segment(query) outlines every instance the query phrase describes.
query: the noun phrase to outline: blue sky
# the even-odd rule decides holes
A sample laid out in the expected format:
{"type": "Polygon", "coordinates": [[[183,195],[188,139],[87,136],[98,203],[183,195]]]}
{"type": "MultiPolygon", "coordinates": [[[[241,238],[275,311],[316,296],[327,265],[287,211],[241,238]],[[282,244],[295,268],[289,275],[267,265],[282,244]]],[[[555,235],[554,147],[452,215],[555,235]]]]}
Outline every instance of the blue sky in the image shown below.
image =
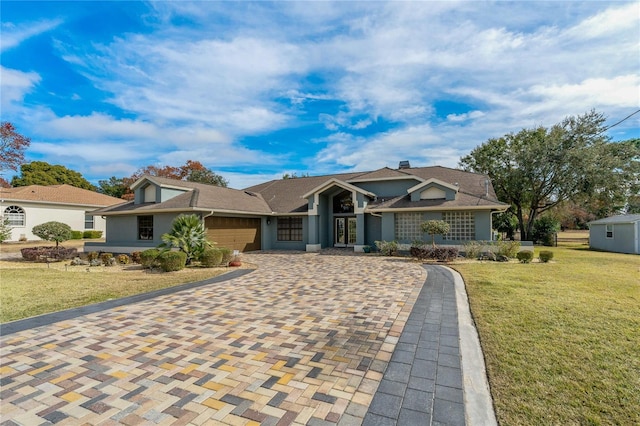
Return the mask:
{"type": "MultiPolygon", "coordinates": [[[[179,166],[194,159],[230,180],[230,187],[241,188],[290,173],[317,175],[397,166],[400,160],[409,160],[413,166],[441,165],[456,168],[459,158],[490,138],[538,125],[549,125],[593,109],[606,114],[609,126],[640,108],[640,2],[587,1],[448,2],[292,2],[126,2],[1,1],[1,119],[15,124],[20,132],[33,140],[26,159],[66,165],[97,185],[99,179],[128,176],[146,164],[179,166]]],[[[640,137],[639,114],[608,131],[613,141],[640,137]]]]}

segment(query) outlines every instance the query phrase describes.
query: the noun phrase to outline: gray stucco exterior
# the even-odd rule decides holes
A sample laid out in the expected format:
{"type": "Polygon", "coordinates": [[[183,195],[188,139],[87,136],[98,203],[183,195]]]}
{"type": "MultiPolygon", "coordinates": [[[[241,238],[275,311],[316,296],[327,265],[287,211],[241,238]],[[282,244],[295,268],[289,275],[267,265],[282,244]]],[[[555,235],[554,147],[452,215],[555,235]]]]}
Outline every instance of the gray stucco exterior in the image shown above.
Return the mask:
{"type": "Polygon", "coordinates": [[[613,252],[635,254],[640,254],[640,215],[622,215],[593,221],[589,223],[589,240],[590,248],[598,250],[613,252]]]}
{"type": "Polygon", "coordinates": [[[134,200],[125,206],[114,209],[104,209],[97,213],[106,216],[106,244],[89,244],[91,250],[131,251],[154,247],[162,243],[161,235],[170,231],[173,220],[180,214],[197,214],[204,220],[210,216],[236,218],[259,218],[260,249],[265,250],[302,250],[313,251],[328,247],[347,247],[359,252],[366,246],[374,246],[376,241],[396,241],[401,244],[410,244],[418,239],[430,242],[430,237],[420,231],[420,223],[429,220],[447,220],[453,228],[449,235],[436,236],[436,243],[446,245],[459,245],[471,240],[492,241],[492,213],[505,210],[508,206],[498,201],[486,177],[452,169],[435,167],[399,170],[385,168],[372,172],[272,181],[242,191],[148,176],[143,177],[133,185],[134,200]],[[153,239],[140,238],[139,216],[152,216],[153,239]],[[289,234],[279,232],[279,228],[290,222],[289,234]]]}

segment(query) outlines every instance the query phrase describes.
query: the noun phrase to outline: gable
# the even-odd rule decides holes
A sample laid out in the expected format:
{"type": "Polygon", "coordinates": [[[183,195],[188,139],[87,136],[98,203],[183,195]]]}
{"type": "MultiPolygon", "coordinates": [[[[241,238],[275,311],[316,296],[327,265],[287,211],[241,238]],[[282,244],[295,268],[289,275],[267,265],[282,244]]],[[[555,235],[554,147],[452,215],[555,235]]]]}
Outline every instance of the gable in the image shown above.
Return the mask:
{"type": "Polygon", "coordinates": [[[420,200],[425,200],[446,199],[446,191],[443,190],[434,185],[420,192],[420,200]]]}

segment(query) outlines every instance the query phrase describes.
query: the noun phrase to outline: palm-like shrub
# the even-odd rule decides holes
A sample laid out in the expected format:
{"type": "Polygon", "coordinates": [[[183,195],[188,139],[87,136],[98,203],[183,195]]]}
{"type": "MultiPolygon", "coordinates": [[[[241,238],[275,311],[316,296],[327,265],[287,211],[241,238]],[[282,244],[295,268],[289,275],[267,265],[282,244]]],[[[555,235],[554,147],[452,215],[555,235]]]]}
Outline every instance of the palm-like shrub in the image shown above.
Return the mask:
{"type": "Polygon", "coordinates": [[[161,236],[163,243],[160,247],[171,248],[177,248],[187,255],[186,264],[189,265],[194,260],[199,259],[203,252],[212,245],[206,238],[206,229],[198,215],[193,214],[191,215],[179,215],[172,223],[172,228],[170,232],[166,233],[161,236]]]}

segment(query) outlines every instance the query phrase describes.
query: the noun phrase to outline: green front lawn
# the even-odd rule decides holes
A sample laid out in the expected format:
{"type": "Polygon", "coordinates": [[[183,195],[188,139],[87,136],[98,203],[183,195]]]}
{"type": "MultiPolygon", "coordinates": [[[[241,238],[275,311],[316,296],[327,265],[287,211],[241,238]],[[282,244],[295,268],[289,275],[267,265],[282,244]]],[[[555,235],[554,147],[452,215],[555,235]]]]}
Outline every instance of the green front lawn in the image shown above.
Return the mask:
{"type": "Polygon", "coordinates": [[[480,336],[498,420],[503,425],[569,425],[640,424],[640,256],[588,251],[583,245],[576,244],[572,247],[548,248],[556,254],[552,263],[510,264],[491,262],[453,264],[464,277],[472,311],[480,336]]]}

